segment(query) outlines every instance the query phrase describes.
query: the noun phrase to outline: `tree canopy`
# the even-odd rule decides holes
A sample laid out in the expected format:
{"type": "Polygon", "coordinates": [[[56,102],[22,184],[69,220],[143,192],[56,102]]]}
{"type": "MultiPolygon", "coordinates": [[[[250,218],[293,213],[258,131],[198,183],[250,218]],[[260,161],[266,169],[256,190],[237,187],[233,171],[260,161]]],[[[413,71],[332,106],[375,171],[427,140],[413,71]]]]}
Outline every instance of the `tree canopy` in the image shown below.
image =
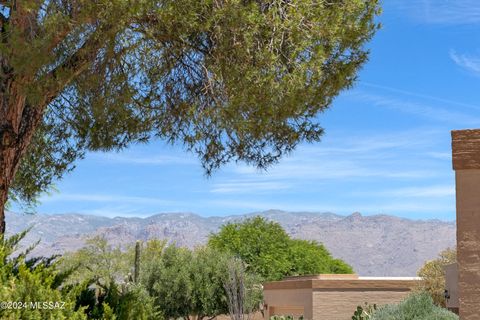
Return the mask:
{"type": "Polygon", "coordinates": [[[210,236],[208,245],[214,249],[234,255],[245,261],[248,270],[262,276],[264,280],[279,280],[286,276],[297,275],[308,275],[324,273],[353,273],[352,267],[338,259],[334,259],[324,246],[314,241],[292,239],[278,223],[269,221],[262,217],[258,216],[239,222],[229,223],[221,227],[219,232],[210,236]]]}
{"type": "Polygon", "coordinates": [[[353,84],[359,69],[367,60],[368,52],[365,48],[378,26],[374,19],[379,12],[379,0],[334,0],[330,1],[242,0],[215,1],[209,0],[21,0],[0,1],[0,161],[0,231],[3,231],[3,207],[9,197],[30,202],[56,179],[72,168],[75,160],[83,157],[87,150],[119,150],[131,143],[146,142],[153,137],[181,145],[198,155],[207,173],[229,161],[242,161],[263,168],[275,162],[302,141],[318,141],[323,131],[315,116],[330,106],[333,100],[340,92],[353,84]]]}

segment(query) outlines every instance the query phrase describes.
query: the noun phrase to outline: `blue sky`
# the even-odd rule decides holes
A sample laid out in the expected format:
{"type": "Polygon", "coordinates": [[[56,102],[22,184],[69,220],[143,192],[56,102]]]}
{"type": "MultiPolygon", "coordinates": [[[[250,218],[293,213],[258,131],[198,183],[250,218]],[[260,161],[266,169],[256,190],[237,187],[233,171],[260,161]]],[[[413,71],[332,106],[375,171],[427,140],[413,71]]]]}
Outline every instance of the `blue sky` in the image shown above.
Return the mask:
{"type": "Polygon", "coordinates": [[[41,197],[37,212],[48,213],[76,212],[112,216],[146,216],[162,212],[194,212],[204,216],[237,214],[272,209],[299,211],[333,212],[346,215],[356,211],[366,215],[383,213],[417,219],[455,220],[454,174],[451,168],[450,129],[480,128],[480,0],[386,0],[381,20],[383,27],[370,45],[371,53],[370,61],[361,72],[356,87],[338,97],[329,111],[318,116],[326,133],[321,143],[301,145],[293,154],[265,172],[240,164],[229,164],[209,178],[205,177],[198,160],[180,148],[173,148],[158,142],[145,146],[135,146],[121,153],[95,153],[78,163],[77,169],[56,184],[57,191],[41,197]]]}

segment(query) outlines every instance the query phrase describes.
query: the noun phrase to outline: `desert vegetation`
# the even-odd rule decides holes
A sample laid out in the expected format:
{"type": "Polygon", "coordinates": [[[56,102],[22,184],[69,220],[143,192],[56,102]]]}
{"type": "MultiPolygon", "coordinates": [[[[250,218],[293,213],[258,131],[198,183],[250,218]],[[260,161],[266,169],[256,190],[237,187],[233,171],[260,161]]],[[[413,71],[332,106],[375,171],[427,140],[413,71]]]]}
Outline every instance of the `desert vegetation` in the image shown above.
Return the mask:
{"type": "Polygon", "coordinates": [[[459,319],[457,315],[443,308],[436,305],[428,292],[415,292],[410,295],[400,303],[377,307],[376,305],[366,304],[363,306],[358,306],[353,315],[351,320],[433,320],[457,320],[459,319]]]}
{"type": "Polygon", "coordinates": [[[417,290],[427,292],[431,297],[435,304],[439,306],[445,307],[445,272],[444,268],[445,266],[456,262],[456,249],[446,249],[439,254],[438,258],[426,262],[418,272],[418,276],[423,280],[417,290]]]}
{"type": "Polygon", "coordinates": [[[234,320],[248,319],[250,315],[262,309],[262,282],[287,276],[326,272],[333,273],[353,272],[350,266],[338,259],[334,259],[323,245],[313,242],[291,239],[279,224],[259,217],[224,225],[217,234],[211,234],[208,245],[191,249],[179,247],[164,240],[151,240],[144,243],[137,242],[126,248],[113,247],[102,237],[91,238],[84,248],[61,257],[43,258],[28,258],[29,250],[18,254],[18,246],[25,233],[3,240],[1,247],[2,258],[1,273],[3,283],[7,283],[0,293],[0,301],[49,301],[61,303],[63,308],[5,308],[0,310],[0,317],[7,319],[121,319],[210,319],[220,315],[229,315],[234,320]],[[256,239],[252,242],[247,242],[247,238],[256,239]]]}

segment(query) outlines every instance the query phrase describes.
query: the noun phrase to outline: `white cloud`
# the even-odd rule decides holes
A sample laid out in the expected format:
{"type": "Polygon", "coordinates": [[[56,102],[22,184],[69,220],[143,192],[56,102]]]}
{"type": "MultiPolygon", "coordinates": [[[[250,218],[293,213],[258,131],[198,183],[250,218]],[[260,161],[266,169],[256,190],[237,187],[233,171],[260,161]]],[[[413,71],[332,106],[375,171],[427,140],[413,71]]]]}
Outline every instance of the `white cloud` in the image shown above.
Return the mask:
{"type": "Polygon", "coordinates": [[[213,186],[212,193],[236,193],[234,194],[243,193],[254,193],[275,191],[284,190],[289,188],[289,185],[286,183],[275,181],[249,181],[235,180],[231,180],[223,183],[218,183],[213,186]]]}
{"type": "Polygon", "coordinates": [[[480,23],[480,1],[476,0],[389,0],[384,2],[387,8],[392,8],[396,10],[400,10],[405,12],[419,21],[430,24],[463,25],[480,23]]]}
{"type": "Polygon", "coordinates": [[[393,93],[399,94],[403,96],[407,96],[423,100],[438,102],[442,103],[443,105],[447,105],[452,106],[461,107],[473,110],[480,111],[480,105],[475,105],[461,102],[430,95],[401,89],[369,82],[361,81],[360,86],[387,91],[393,93]]]}
{"type": "Polygon", "coordinates": [[[117,203],[140,204],[159,205],[168,205],[173,203],[170,201],[157,198],[145,197],[129,196],[114,194],[93,194],[71,193],[63,193],[61,194],[56,194],[51,196],[45,195],[40,198],[40,202],[85,202],[108,203],[114,202],[117,203]]]}
{"type": "Polygon", "coordinates": [[[453,50],[451,51],[450,52],[450,56],[453,61],[460,67],[466,70],[475,74],[480,75],[480,57],[476,56],[473,56],[465,54],[458,54],[453,50]]]}
{"type": "Polygon", "coordinates": [[[477,126],[480,122],[480,118],[460,111],[451,111],[452,108],[448,109],[448,106],[442,107],[434,107],[430,105],[402,98],[389,96],[383,94],[360,92],[362,91],[358,91],[350,94],[349,96],[357,100],[372,104],[373,106],[383,107],[426,118],[431,120],[449,123],[453,123],[457,125],[468,126],[477,126]]]}
{"type": "Polygon", "coordinates": [[[331,138],[326,136],[322,144],[300,146],[291,157],[284,158],[281,162],[265,171],[261,171],[253,167],[242,164],[232,165],[225,168],[223,177],[216,177],[216,182],[210,191],[219,194],[237,193],[255,195],[259,193],[270,194],[290,192],[295,193],[302,189],[329,190],[328,185],[346,184],[379,181],[383,183],[394,182],[402,183],[407,181],[412,183],[444,175],[441,167],[444,161],[443,155],[432,155],[430,150],[436,150],[437,144],[447,133],[431,129],[419,129],[395,133],[379,133],[371,134],[358,132],[358,137],[335,135],[331,138]]]}
{"type": "Polygon", "coordinates": [[[148,155],[131,153],[127,152],[123,154],[113,153],[99,153],[91,154],[90,156],[97,160],[104,162],[111,163],[116,163],[138,165],[160,165],[181,164],[185,165],[192,164],[198,164],[198,161],[195,161],[193,157],[192,157],[187,154],[184,156],[174,156],[154,154],[148,155]]]}
{"type": "Polygon", "coordinates": [[[379,191],[359,192],[355,194],[361,196],[369,195],[367,196],[372,197],[403,198],[446,198],[451,199],[455,194],[455,189],[454,185],[433,185],[431,186],[418,186],[399,188],[395,188],[379,191]]]}

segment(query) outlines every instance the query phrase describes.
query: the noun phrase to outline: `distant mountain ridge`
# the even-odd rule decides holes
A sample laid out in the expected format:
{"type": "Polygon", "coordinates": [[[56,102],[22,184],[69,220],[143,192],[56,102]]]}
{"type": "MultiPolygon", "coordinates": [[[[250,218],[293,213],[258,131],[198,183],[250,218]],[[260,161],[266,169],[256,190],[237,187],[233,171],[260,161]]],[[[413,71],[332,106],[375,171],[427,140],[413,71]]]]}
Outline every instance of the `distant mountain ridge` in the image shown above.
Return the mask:
{"type": "Polygon", "coordinates": [[[341,216],[333,213],[291,212],[276,210],[225,217],[204,217],[191,213],[163,213],[144,218],[132,218],[118,217],[112,218],[81,214],[69,214],[47,215],[43,214],[29,215],[6,212],[7,234],[17,233],[33,225],[23,244],[28,245],[42,239],[33,253],[39,255],[60,254],[82,248],[86,239],[101,234],[114,245],[124,246],[132,243],[136,240],[165,239],[178,245],[189,247],[205,244],[210,233],[218,231],[219,227],[225,223],[257,215],[279,222],[292,237],[319,241],[324,244],[335,257],[340,258],[352,265],[357,273],[364,276],[414,276],[425,261],[435,258],[441,250],[455,246],[455,237],[456,227],[454,222],[445,222],[438,220],[412,220],[386,215],[362,216],[359,212],[348,216],[341,216]]]}

